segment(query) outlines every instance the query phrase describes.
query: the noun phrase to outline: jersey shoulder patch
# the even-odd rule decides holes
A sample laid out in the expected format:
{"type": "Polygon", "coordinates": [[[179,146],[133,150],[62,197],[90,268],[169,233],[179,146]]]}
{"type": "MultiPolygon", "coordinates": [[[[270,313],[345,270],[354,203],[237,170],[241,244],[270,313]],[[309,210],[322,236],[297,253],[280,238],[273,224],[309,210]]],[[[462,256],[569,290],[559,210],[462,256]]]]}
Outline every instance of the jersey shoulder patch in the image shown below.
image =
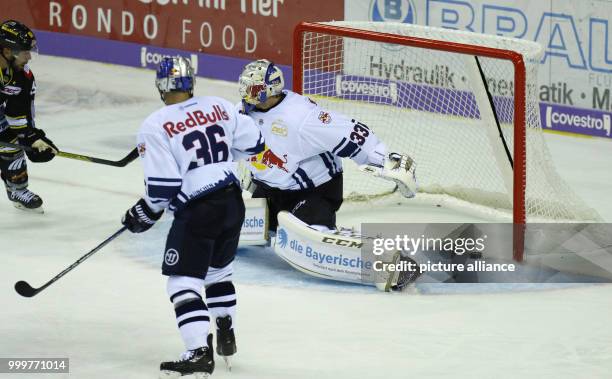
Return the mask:
{"type": "Polygon", "coordinates": [[[31,79],[34,77],[33,73],[28,64],[27,63],[24,67],[24,74],[26,78],[31,79]]]}
{"type": "Polygon", "coordinates": [[[322,110],[322,111],[319,112],[318,118],[323,124],[327,124],[331,123],[332,119],[331,115],[327,112],[322,110]]]}

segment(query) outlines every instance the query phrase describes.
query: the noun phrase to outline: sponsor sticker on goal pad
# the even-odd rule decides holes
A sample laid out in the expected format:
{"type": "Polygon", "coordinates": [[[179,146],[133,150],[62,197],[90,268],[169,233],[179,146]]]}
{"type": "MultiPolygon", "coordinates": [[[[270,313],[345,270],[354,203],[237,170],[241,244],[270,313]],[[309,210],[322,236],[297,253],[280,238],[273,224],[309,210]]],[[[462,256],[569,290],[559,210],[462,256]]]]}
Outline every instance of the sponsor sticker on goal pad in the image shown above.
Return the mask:
{"type": "Polygon", "coordinates": [[[428,283],[585,283],[612,282],[612,224],[598,223],[538,223],[522,225],[507,223],[433,223],[429,224],[407,223],[362,223],[363,243],[361,247],[362,277],[365,282],[380,284],[405,285],[415,282],[428,283]]]}

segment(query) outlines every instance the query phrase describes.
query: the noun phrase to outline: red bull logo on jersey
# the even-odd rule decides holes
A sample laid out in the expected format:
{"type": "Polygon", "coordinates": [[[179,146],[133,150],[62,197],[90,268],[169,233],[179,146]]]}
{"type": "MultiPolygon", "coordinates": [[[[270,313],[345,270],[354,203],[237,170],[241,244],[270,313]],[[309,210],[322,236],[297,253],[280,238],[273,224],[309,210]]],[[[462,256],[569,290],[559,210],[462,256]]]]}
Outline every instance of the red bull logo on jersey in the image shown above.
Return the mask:
{"type": "Polygon", "coordinates": [[[319,114],[318,118],[321,122],[325,124],[329,124],[332,120],[331,115],[328,113],[324,111],[321,111],[319,114]]]}
{"type": "Polygon", "coordinates": [[[267,168],[271,168],[275,167],[285,172],[289,172],[288,171],[285,165],[287,162],[287,154],[284,154],[282,159],[276,155],[268,148],[267,146],[263,152],[252,157],[248,160],[252,166],[261,171],[267,168]]]}
{"type": "Polygon", "coordinates": [[[174,135],[178,135],[187,130],[199,126],[212,125],[217,122],[223,120],[227,121],[229,118],[227,112],[217,105],[213,105],[213,112],[205,113],[201,110],[197,110],[192,112],[186,112],[186,119],[179,122],[174,122],[170,121],[163,124],[164,129],[171,139],[174,135]]]}

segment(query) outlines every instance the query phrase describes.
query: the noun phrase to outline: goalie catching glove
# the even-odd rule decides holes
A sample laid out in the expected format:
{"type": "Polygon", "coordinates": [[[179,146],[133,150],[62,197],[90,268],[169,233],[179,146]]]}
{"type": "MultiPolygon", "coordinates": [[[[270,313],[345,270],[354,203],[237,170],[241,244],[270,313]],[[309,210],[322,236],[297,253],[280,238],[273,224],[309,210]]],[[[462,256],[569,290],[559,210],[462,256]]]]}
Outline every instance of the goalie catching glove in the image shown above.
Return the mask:
{"type": "Polygon", "coordinates": [[[418,189],[415,173],[415,167],[416,165],[411,157],[406,154],[391,153],[383,160],[383,167],[371,164],[359,166],[361,171],[372,174],[383,179],[395,182],[399,190],[404,197],[411,198],[415,196],[418,189]]]}
{"type": "Polygon", "coordinates": [[[160,219],[163,213],[164,212],[155,213],[147,204],[144,199],[140,199],[135,205],[128,210],[126,212],[122,219],[122,224],[128,228],[133,233],[141,233],[146,231],[154,225],[156,221],[160,219]]]}

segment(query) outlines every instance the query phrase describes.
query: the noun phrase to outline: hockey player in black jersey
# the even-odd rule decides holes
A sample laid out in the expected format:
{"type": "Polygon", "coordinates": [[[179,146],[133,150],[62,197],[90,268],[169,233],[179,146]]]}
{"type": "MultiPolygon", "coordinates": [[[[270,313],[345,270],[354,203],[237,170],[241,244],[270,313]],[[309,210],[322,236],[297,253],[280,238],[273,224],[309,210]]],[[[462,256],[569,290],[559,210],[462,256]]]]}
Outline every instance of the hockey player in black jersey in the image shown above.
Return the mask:
{"type": "MultiPolygon", "coordinates": [[[[46,162],[52,160],[58,150],[42,130],[35,127],[34,116],[34,100],[36,89],[34,76],[28,65],[32,53],[37,51],[36,39],[34,33],[25,25],[18,21],[8,20],[0,23],[0,141],[32,147],[32,151],[25,152],[31,162],[46,162]]],[[[17,208],[40,211],[43,202],[40,197],[28,189],[28,176],[26,158],[23,151],[4,147],[0,147],[0,174],[6,188],[8,198],[17,208]]]]}

